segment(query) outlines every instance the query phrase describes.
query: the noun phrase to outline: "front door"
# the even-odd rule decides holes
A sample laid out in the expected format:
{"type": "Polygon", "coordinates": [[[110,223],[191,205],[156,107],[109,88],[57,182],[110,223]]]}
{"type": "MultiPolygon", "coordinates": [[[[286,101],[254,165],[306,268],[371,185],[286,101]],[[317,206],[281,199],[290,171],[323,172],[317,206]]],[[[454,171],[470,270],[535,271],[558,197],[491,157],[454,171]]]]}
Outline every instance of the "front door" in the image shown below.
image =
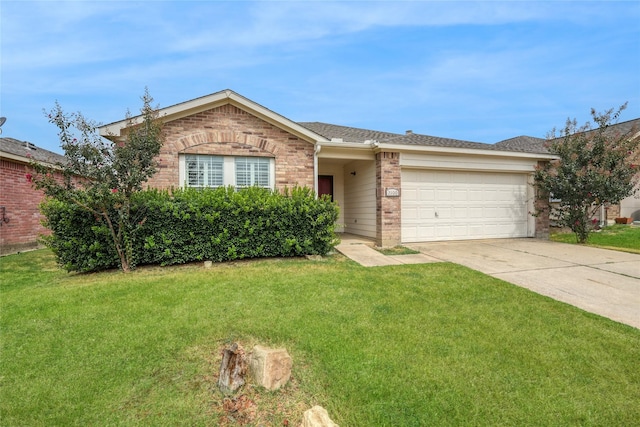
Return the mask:
{"type": "Polygon", "coordinates": [[[326,194],[330,195],[331,200],[332,202],[334,198],[333,193],[333,176],[323,175],[318,175],[318,195],[319,197],[326,194]]]}

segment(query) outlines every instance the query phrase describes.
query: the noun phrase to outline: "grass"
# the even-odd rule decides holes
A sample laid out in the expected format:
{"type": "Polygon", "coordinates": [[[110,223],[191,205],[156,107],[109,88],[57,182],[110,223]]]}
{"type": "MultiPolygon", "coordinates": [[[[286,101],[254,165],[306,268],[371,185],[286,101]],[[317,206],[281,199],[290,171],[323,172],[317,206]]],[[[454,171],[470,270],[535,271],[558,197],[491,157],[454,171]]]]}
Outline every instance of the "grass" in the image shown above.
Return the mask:
{"type": "MultiPolygon", "coordinates": [[[[600,231],[590,233],[589,239],[586,245],[610,249],[619,250],[634,253],[640,253],[640,227],[627,225],[613,225],[604,228],[600,231]]],[[[576,243],[576,238],[574,233],[570,232],[557,232],[551,234],[551,240],[566,243],[576,243]]]]}
{"type": "Polygon", "coordinates": [[[128,275],[115,272],[73,276],[56,269],[51,253],[43,250],[0,258],[1,319],[0,414],[3,426],[168,425],[202,426],[229,425],[298,425],[302,411],[315,403],[326,407],[334,421],[343,426],[506,425],[637,425],[640,418],[640,331],[580,310],[457,265],[445,263],[364,268],[338,255],[319,262],[302,259],[256,261],[215,265],[210,270],[194,265],[165,268],[142,268],[128,275]],[[253,420],[225,410],[225,401],[215,387],[219,348],[236,339],[249,350],[254,343],[286,347],[294,360],[293,381],[278,392],[269,392],[249,387],[242,394],[255,403],[253,420]]]}
{"type": "Polygon", "coordinates": [[[415,250],[402,246],[394,246],[396,247],[386,248],[382,248],[376,247],[375,249],[381,253],[385,255],[400,255],[417,254],[421,253],[419,251],[415,250]]]}

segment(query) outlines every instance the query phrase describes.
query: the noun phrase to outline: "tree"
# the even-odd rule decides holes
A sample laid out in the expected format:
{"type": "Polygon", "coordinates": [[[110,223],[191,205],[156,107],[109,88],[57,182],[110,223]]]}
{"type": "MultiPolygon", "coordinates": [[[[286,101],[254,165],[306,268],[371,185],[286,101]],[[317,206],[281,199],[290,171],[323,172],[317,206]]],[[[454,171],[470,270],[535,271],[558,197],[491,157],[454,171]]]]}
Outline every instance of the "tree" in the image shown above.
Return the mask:
{"type": "Polygon", "coordinates": [[[557,219],[559,224],[569,228],[574,232],[579,243],[585,243],[595,225],[593,219],[595,214],[601,207],[619,203],[623,199],[633,194],[638,178],[638,164],[640,156],[640,139],[636,133],[638,129],[631,129],[626,132],[620,132],[618,128],[611,128],[627,105],[626,103],[617,110],[611,109],[603,113],[599,113],[592,109],[591,114],[595,129],[589,122],[578,128],[576,120],[567,119],[565,127],[558,133],[554,128],[548,135],[546,145],[550,153],[557,155],[558,159],[537,168],[534,177],[534,184],[540,194],[548,195],[559,200],[557,206],[546,206],[557,219]]]}
{"type": "Polygon", "coordinates": [[[57,179],[51,169],[34,162],[30,163],[36,173],[31,178],[37,189],[42,189],[46,196],[68,203],[72,203],[93,214],[97,221],[107,225],[114,248],[117,253],[122,271],[127,272],[133,267],[132,238],[142,219],[132,215],[132,195],[141,190],[143,185],[157,170],[157,158],[163,143],[161,122],[158,118],[157,108],[152,107],[153,99],[146,88],[142,98],[143,104],[139,121],[135,121],[128,111],[126,115],[128,121],[125,141],[114,142],[100,136],[97,130],[98,124],[85,118],[81,113],[65,114],[58,102],[48,114],[49,121],[58,127],[61,146],[65,154],[65,162],[57,164],[63,179],[57,179]]]}

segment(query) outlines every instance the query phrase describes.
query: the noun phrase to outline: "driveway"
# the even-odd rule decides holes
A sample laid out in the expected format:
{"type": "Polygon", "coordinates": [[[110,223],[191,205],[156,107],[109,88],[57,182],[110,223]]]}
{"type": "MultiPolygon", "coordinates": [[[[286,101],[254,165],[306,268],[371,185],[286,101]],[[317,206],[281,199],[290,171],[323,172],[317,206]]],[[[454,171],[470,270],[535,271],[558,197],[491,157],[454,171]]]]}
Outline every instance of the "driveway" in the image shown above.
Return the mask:
{"type": "Polygon", "coordinates": [[[457,263],[585,310],[640,329],[640,255],[533,239],[497,239],[493,240],[420,243],[405,244],[405,246],[418,250],[427,255],[441,260],[457,263]]]}

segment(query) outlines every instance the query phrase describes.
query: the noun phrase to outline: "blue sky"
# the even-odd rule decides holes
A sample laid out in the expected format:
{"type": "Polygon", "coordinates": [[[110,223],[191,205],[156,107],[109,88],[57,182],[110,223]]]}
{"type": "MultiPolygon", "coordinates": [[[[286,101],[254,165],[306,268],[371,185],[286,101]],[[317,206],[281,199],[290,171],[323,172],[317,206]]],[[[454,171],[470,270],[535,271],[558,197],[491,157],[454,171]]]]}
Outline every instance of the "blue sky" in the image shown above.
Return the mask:
{"type": "Polygon", "coordinates": [[[361,2],[325,2],[111,1],[35,2],[0,1],[1,36],[0,115],[7,117],[1,135],[31,142],[60,153],[56,127],[48,123],[42,111],[51,109],[57,100],[66,112],[80,111],[87,117],[104,124],[123,119],[127,111],[138,112],[144,88],[148,87],[157,104],[164,107],[229,88],[294,121],[316,121],[400,133],[410,129],[417,133],[489,143],[520,135],[543,137],[570,117],[586,123],[591,108],[601,111],[629,102],[621,122],[640,116],[640,1],[571,1],[469,2],[449,1],[361,2]]]}

